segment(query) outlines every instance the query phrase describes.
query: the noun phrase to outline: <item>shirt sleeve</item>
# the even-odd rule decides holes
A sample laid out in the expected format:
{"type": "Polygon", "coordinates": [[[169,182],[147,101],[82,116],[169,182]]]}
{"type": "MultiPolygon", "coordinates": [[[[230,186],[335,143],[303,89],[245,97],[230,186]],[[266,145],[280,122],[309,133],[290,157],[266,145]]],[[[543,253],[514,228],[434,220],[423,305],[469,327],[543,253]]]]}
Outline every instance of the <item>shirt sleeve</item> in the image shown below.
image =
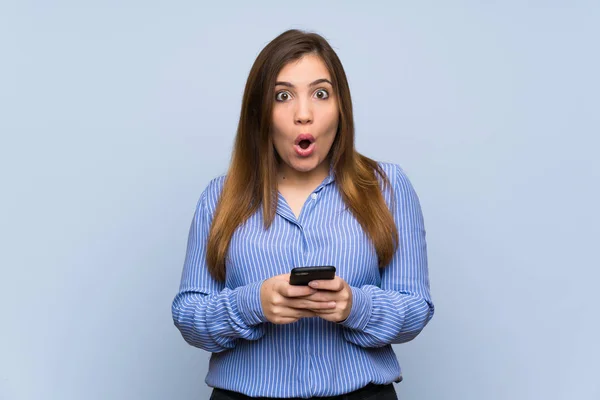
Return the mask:
{"type": "Polygon", "coordinates": [[[263,313],[260,297],[261,281],[232,289],[226,288],[224,283],[216,281],[208,271],[206,260],[206,246],[212,218],[208,208],[208,195],[212,185],[208,186],[198,201],[189,232],[187,248],[179,290],[172,303],[172,315],[174,323],[187,343],[211,352],[221,352],[235,347],[237,339],[256,340],[264,336],[264,324],[267,320],[263,313]]]}
{"type": "Polygon", "coordinates": [[[395,177],[390,181],[393,188],[392,211],[399,232],[399,246],[390,263],[381,272],[381,287],[373,285],[366,285],[359,287],[351,287],[352,295],[352,309],[347,319],[339,323],[344,327],[343,333],[346,340],[362,347],[380,347],[390,344],[407,342],[415,338],[432,318],[434,313],[434,307],[430,294],[427,257],[426,234],[422,212],[417,194],[405,173],[399,166],[395,165],[395,177]]]}

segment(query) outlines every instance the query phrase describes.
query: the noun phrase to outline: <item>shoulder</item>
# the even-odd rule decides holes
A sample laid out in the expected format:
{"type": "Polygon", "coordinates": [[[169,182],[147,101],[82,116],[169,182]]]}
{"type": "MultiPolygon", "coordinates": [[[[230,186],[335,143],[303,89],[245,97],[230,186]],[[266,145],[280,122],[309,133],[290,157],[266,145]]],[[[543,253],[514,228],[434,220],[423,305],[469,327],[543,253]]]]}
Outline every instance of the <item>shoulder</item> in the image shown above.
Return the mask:
{"type": "Polygon", "coordinates": [[[382,186],[382,191],[386,200],[390,201],[389,205],[393,209],[397,209],[398,207],[407,208],[420,207],[420,199],[408,175],[400,165],[395,163],[377,162],[378,164],[386,175],[390,184],[390,191],[386,190],[382,186]]]}
{"type": "MultiPolygon", "coordinates": [[[[413,223],[419,226],[423,226],[423,218],[421,208],[420,200],[407,174],[400,165],[392,163],[385,163],[377,162],[389,178],[392,193],[390,206],[394,213],[398,213],[406,218],[412,219],[413,223]]],[[[387,198],[386,194],[383,195],[387,198]]]]}
{"type": "Polygon", "coordinates": [[[225,174],[211,179],[205,187],[201,193],[197,203],[197,209],[202,209],[206,212],[212,216],[214,213],[217,204],[222,192],[225,182],[226,176],[225,174]]]}
{"type": "Polygon", "coordinates": [[[412,190],[412,185],[410,180],[407,174],[403,168],[399,164],[387,162],[377,161],[378,165],[385,174],[389,181],[391,186],[395,192],[400,192],[408,190],[406,189],[412,190]]]}

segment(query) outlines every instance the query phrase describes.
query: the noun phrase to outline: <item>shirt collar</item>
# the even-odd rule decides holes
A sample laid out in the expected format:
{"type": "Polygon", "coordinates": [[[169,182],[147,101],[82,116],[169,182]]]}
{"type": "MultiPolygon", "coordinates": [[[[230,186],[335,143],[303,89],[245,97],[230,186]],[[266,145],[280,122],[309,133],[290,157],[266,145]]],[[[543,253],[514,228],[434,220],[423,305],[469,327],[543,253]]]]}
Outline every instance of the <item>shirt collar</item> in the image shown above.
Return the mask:
{"type": "Polygon", "coordinates": [[[319,190],[325,186],[326,186],[335,181],[335,172],[333,167],[331,166],[330,166],[328,174],[316,190],[319,190]]]}

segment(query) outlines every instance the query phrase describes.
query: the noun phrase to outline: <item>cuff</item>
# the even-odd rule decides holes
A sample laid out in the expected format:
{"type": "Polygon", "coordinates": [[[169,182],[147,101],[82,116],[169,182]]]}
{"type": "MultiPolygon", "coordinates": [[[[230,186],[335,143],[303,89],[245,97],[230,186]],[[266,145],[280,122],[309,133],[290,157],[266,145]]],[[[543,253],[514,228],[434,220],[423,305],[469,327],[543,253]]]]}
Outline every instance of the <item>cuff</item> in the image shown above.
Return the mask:
{"type": "Polygon", "coordinates": [[[341,325],[351,329],[359,330],[363,331],[371,317],[372,311],[372,300],[370,294],[359,288],[353,287],[351,285],[352,297],[352,307],[349,315],[347,319],[339,323],[341,325]]]}
{"type": "Polygon", "coordinates": [[[260,291],[263,281],[258,281],[238,288],[234,290],[234,296],[232,296],[232,307],[235,314],[239,315],[242,320],[249,326],[257,325],[268,321],[264,314],[262,307],[260,296],[260,291]]]}

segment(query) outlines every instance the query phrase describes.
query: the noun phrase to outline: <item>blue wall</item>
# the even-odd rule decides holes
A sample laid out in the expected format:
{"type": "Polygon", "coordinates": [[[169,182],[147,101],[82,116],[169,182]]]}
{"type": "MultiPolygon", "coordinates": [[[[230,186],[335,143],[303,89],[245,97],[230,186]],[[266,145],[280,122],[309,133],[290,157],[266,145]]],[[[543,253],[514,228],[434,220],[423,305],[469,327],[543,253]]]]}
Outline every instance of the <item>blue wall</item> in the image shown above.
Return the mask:
{"type": "Polygon", "coordinates": [[[431,2],[416,4],[349,2],[226,2],[221,5],[191,1],[150,2],[146,1],[11,1],[0,4],[0,172],[1,176],[0,399],[207,399],[210,391],[204,383],[209,354],[186,345],[171,321],[170,305],[178,287],[189,226],[198,197],[209,180],[227,169],[247,72],[261,48],[282,31],[292,27],[315,30],[330,40],[345,66],[354,100],[358,150],[374,159],[402,164],[420,196],[427,227],[432,294],[437,315],[415,341],[395,347],[406,378],[397,388],[401,399],[600,399],[599,257],[600,135],[600,4],[591,1],[479,2],[431,2]]]}

